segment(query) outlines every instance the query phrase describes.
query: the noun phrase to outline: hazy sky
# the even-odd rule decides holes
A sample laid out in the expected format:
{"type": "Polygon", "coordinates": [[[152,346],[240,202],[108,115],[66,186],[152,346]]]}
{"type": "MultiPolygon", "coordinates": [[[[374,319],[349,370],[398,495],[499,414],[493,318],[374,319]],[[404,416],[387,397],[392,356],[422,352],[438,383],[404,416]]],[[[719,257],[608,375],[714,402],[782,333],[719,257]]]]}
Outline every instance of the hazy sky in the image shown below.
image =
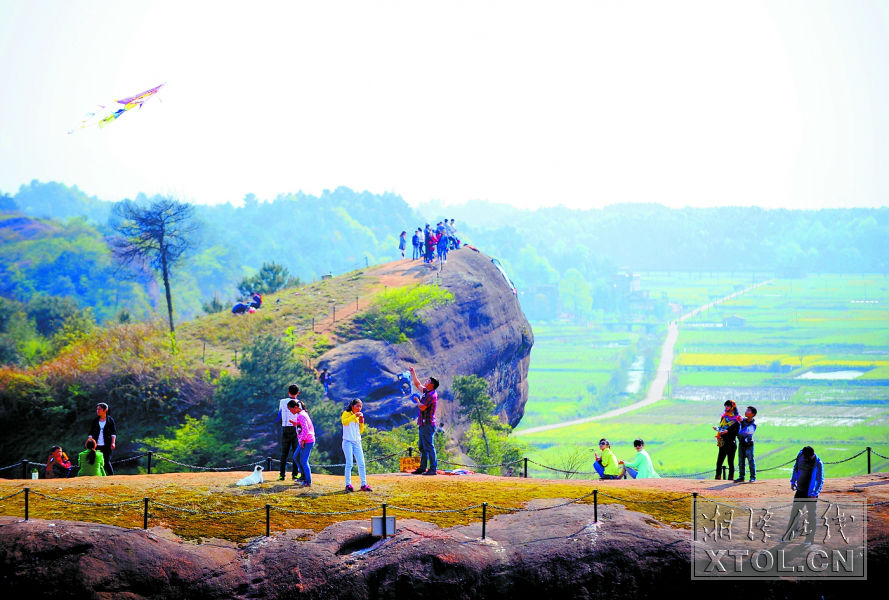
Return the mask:
{"type": "Polygon", "coordinates": [[[32,179],[60,181],[112,201],[143,193],[172,193],[195,203],[238,202],[250,191],[262,199],[300,190],[313,194],[343,185],[359,190],[398,192],[412,205],[436,199],[450,204],[477,198],[529,208],[557,204],[580,208],[623,202],[660,202],[671,206],[756,205],[771,207],[886,206],[889,200],[889,0],[737,2],[708,1],[584,2],[238,2],[109,2],[0,0],[0,190],[10,194],[32,179]],[[91,109],[166,82],[157,98],[107,126],[68,133],[91,109]]]}

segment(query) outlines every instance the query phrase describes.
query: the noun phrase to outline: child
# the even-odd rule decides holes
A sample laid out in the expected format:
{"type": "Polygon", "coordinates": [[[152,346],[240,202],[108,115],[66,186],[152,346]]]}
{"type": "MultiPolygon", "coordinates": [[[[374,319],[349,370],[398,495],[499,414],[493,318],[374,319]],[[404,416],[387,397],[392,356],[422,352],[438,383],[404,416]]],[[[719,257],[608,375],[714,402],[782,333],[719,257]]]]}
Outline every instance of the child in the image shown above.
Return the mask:
{"type": "Polygon", "coordinates": [[[354,489],[351,483],[351,475],[353,455],[357,463],[359,475],[361,482],[361,491],[371,492],[372,490],[367,484],[365,462],[361,442],[361,434],[365,428],[364,416],[361,411],[363,404],[359,399],[353,399],[341,415],[341,421],[343,428],[343,439],[342,446],[345,456],[345,490],[352,493],[354,489]]]}
{"type": "Polygon", "coordinates": [[[734,480],[734,464],[735,454],[737,449],[736,440],[740,424],[740,418],[736,404],[733,400],[727,400],[724,404],[724,411],[722,415],[718,426],[712,428],[717,431],[716,438],[719,449],[716,468],[716,480],[722,479],[722,468],[723,462],[727,457],[728,461],[728,480],[734,480]]]}
{"type": "Polygon", "coordinates": [[[78,456],[79,471],[77,476],[106,476],[104,465],[104,457],[100,451],[96,449],[96,442],[92,439],[88,439],[85,444],[86,450],[82,451],[78,456]]]}
{"type": "Polygon", "coordinates": [[[610,447],[610,442],[604,438],[599,441],[599,447],[602,452],[601,457],[598,453],[594,453],[595,459],[594,468],[599,475],[601,479],[618,479],[620,475],[620,470],[618,466],[618,462],[613,452],[610,447]]]}
{"type": "Polygon", "coordinates": [[[68,457],[63,451],[60,446],[52,446],[46,463],[45,476],[47,479],[52,478],[65,478],[69,477],[72,467],[68,457]]]}
{"type": "Polygon", "coordinates": [[[754,458],[754,442],[753,437],[757,427],[754,421],[757,410],[754,406],[748,406],[745,412],[745,418],[740,422],[738,437],[738,450],[739,478],[735,482],[745,482],[745,461],[749,461],[750,469],[750,482],[756,482],[756,470],[754,458]]]}
{"type": "Polygon", "coordinates": [[[294,425],[298,432],[298,447],[293,456],[294,463],[298,464],[303,478],[302,487],[310,487],[312,480],[308,459],[315,442],[315,437],[313,425],[308,413],[302,401],[297,400],[294,404],[296,419],[290,419],[290,423],[294,425]]]}
{"type": "Polygon", "coordinates": [[[621,478],[626,478],[627,474],[634,479],[658,478],[660,477],[655,471],[650,457],[644,447],[644,441],[640,439],[635,439],[634,446],[637,454],[633,462],[626,464],[622,460],[618,463],[622,465],[621,478]]]}

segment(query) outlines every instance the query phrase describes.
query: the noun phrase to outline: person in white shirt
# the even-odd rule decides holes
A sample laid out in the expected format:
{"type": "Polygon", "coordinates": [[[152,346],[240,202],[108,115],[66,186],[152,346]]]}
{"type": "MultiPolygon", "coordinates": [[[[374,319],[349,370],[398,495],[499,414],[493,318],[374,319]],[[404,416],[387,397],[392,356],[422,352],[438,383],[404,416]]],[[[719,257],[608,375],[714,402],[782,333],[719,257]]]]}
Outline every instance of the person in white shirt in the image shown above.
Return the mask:
{"type": "Polygon", "coordinates": [[[289,386],[288,393],[288,397],[279,400],[278,416],[281,426],[281,448],[279,481],[285,480],[285,476],[288,459],[292,460],[293,464],[292,476],[292,480],[296,481],[298,464],[292,457],[298,446],[296,427],[289,422],[293,417],[287,406],[288,402],[297,398],[300,392],[299,387],[295,384],[289,386]]]}

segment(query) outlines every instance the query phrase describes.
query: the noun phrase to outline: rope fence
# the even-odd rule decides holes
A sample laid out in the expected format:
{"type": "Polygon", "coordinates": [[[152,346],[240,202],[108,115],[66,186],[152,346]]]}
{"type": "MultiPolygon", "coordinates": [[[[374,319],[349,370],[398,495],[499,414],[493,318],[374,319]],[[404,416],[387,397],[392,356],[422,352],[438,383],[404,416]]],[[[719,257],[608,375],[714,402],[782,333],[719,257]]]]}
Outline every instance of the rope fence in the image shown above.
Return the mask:
{"type": "MultiPolygon", "coordinates": [[[[691,500],[692,520],[696,519],[698,502],[712,502],[726,507],[736,506],[726,499],[703,496],[696,492],[668,499],[652,500],[640,500],[608,494],[595,489],[584,495],[554,505],[531,508],[521,508],[501,506],[484,502],[463,507],[448,509],[423,509],[385,504],[344,511],[306,511],[268,504],[258,507],[232,511],[202,510],[173,505],[147,498],[110,503],[100,503],[80,501],[52,496],[26,487],[21,490],[0,498],[0,504],[24,494],[24,520],[30,520],[30,496],[33,495],[50,501],[73,505],[107,509],[143,505],[143,529],[148,529],[151,507],[159,508],[202,517],[235,516],[252,513],[265,512],[266,537],[270,536],[272,511],[295,515],[312,516],[349,516],[374,512],[380,509],[385,524],[387,509],[405,513],[432,515],[450,513],[464,513],[481,509],[481,538],[486,539],[487,509],[491,508],[509,514],[536,513],[575,504],[592,497],[594,523],[598,523],[598,512],[599,496],[624,504],[665,505],[691,500]]],[[[889,500],[869,503],[872,508],[889,504],[889,500]]],[[[790,503],[772,508],[779,509],[794,506],[790,503]]],[[[388,535],[383,524],[382,538],[388,535]]],[[[822,502],[834,502],[829,499],[817,498],[822,502]]]]}
{"type": "MultiPolygon", "coordinates": [[[[214,472],[225,472],[265,465],[267,471],[271,471],[273,463],[280,465],[281,460],[270,457],[244,464],[218,467],[188,464],[156,452],[150,451],[144,453],[112,461],[112,465],[131,463],[147,458],[147,473],[152,474],[153,461],[158,460],[190,470],[214,472]]],[[[569,476],[598,476],[597,472],[582,471],[555,467],[538,462],[527,457],[511,461],[493,464],[468,464],[449,461],[438,461],[442,464],[472,469],[488,469],[513,467],[522,463],[522,476],[528,478],[528,464],[544,470],[569,476]]],[[[885,460],[889,459],[868,446],[850,457],[834,461],[822,461],[826,465],[835,465],[845,463],[866,455],[867,461],[867,473],[872,474],[872,455],[885,460]]],[[[25,459],[20,462],[0,468],[0,473],[17,468],[21,468],[21,478],[26,479],[32,478],[28,468],[45,469],[45,464],[25,459]]],[[[381,456],[368,458],[366,462],[380,464],[397,457],[414,456],[414,449],[410,446],[404,451],[381,456]]],[[[692,479],[707,478],[715,473],[713,468],[694,473],[662,475],[666,478],[675,478],[692,479]]],[[[757,474],[787,467],[795,462],[795,457],[786,462],[769,467],[756,469],[757,474]]],[[[326,469],[345,468],[345,463],[312,465],[313,469],[326,469]]],[[[723,466],[722,476],[724,480],[727,467],[723,466]]]]}

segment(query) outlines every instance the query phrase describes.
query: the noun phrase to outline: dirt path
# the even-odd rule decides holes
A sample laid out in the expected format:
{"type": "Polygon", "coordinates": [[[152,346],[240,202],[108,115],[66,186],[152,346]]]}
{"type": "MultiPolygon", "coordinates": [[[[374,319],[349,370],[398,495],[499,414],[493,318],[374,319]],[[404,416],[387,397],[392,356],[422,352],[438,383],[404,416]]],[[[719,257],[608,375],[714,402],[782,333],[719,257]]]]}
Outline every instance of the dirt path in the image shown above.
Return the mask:
{"type": "Polygon", "coordinates": [[[653,381],[644,399],[638,402],[594,416],[577,419],[515,431],[512,435],[521,436],[595,421],[622,415],[656,403],[662,400],[672,369],[674,357],[674,348],[679,334],[679,324],[717,305],[725,302],[765,285],[770,284],[772,279],[745,288],[688,312],[669,324],[667,336],[662,347],[661,358],[653,381]]]}
{"type": "Polygon", "coordinates": [[[316,322],[314,329],[316,333],[331,333],[335,328],[336,322],[350,318],[368,307],[372,298],[380,289],[401,287],[421,283],[429,274],[429,268],[423,265],[422,261],[398,260],[371,267],[365,271],[366,275],[375,279],[375,283],[367,288],[363,294],[359,295],[357,304],[352,302],[336,307],[336,320],[335,322],[333,314],[316,322]]]}

